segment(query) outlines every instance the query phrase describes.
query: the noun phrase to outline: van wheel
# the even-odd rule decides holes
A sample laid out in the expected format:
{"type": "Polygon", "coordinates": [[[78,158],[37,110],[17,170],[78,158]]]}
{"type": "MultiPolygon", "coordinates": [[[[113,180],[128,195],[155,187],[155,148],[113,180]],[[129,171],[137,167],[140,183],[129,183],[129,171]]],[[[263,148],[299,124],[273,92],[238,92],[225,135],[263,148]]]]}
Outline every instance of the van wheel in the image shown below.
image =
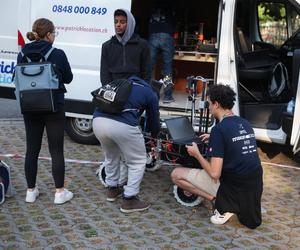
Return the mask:
{"type": "Polygon", "coordinates": [[[184,190],[176,185],[174,185],[173,192],[174,196],[177,201],[178,202],[183,205],[189,207],[193,207],[200,204],[201,203],[203,199],[200,197],[190,193],[184,190]]]}
{"type": "Polygon", "coordinates": [[[92,129],[92,119],[81,118],[77,118],[69,117],[66,121],[66,128],[65,128],[68,135],[72,140],[78,143],[90,145],[95,145],[99,144],[99,142],[95,136],[92,129]]]}

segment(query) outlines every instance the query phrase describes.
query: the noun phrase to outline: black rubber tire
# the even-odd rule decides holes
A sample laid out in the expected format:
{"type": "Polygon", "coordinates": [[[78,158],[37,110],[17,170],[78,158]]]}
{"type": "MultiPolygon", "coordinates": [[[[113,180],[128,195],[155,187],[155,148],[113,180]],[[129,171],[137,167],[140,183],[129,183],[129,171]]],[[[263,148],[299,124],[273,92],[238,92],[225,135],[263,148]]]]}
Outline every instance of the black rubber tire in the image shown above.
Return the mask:
{"type": "Polygon", "coordinates": [[[147,153],[146,171],[153,172],[159,169],[160,169],[161,165],[156,159],[152,157],[150,153],[147,153]]]}
{"type": "Polygon", "coordinates": [[[81,144],[91,145],[95,145],[99,144],[99,142],[95,136],[92,129],[92,120],[90,119],[70,117],[66,119],[66,124],[65,129],[69,137],[74,141],[81,144]]]}
{"type": "Polygon", "coordinates": [[[96,173],[96,174],[98,177],[100,181],[104,187],[107,187],[107,185],[105,181],[106,181],[106,178],[105,165],[106,164],[102,163],[96,173]]]}
{"type": "Polygon", "coordinates": [[[185,191],[181,188],[176,185],[174,185],[173,189],[173,193],[176,200],[181,204],[188,207],[193,207],[199,205],[202,201],[203,199],[195,195],[191,194],[189,194],[187,195],[185,191]]]}

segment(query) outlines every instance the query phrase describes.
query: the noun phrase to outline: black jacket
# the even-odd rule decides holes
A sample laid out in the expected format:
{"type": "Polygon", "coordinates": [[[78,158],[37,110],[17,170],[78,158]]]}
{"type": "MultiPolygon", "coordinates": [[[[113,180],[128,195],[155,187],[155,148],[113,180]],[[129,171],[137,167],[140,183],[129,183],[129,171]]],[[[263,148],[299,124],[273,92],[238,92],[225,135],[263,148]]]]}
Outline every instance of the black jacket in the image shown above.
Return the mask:
{"type": "Polygon", "coordinates": [[[105,42],[102,46],[101,65],[101,83],[106,84],[116,79],[126,79],[132,76],[137,76],[143,79],[148,82],[150,82],[151,75],[150,58],[150,54],[148,45],[147,41],[141,38],[137,34],[133,34],[127,43],[123,46],[118,40],[115,35],[109,40],[105,42]]]}

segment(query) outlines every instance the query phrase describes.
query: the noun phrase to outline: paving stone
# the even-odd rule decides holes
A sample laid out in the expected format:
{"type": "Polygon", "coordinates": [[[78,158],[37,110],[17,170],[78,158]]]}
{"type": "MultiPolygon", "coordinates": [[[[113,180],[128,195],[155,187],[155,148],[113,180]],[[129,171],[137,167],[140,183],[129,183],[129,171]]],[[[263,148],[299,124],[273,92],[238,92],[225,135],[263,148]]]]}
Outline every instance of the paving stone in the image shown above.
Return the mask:
{"type": "MultiPolygon", "coordinates": [[[[176,202],[172,194],[173,185],[169,176],[174,167],[168,165],[155,172],[146,173],[142,182],[140,198],[151,203],[151,208],[145,212],[129,214],[122,214],[119,209],[123,199],[112,202],[106,202],[106,191],[95,175],[98,166],[94,165],[72,163],[66,162],[66,187],[74,192],[74,198],[68,203],[58,206],[53,204],[55,189],[51,172],[51,162],[46,160],[39,160],[37,183],[41,194],[34,204],[25,203],[26,185],[23,168],[24,164],[24,158],[8,158],[4,160],[12,167],[12,173],[15,195],[7,200],[0,208],[0,249],[131,249],[244,249],[300,249],[300,170],[276,168],[264,165],[264,191],[262,199],[262,206],[266,211],[263,215],[263,224],[255,230],[248,229],[240,224],[235,216],[229,222],[224,225],[217,226],[210,223],[211,211],[202,204],[194,208],[185,207],[176,202]]],[[[0,154],[10,153],[25,154],[25,139],[24,126],[22,122],[0,123],[0,154]]],[[[103,155],[99,146],[92,146],[82,145],[72,142],[66,135],[65,140],[65,157],[71,159],[99,161],[103,160],[103,155]]],[[[40,156],[49,157],[46,134],[43,139],[40,156]]],[[[266,162],[265,154],[260,152],[266,162]]]]}

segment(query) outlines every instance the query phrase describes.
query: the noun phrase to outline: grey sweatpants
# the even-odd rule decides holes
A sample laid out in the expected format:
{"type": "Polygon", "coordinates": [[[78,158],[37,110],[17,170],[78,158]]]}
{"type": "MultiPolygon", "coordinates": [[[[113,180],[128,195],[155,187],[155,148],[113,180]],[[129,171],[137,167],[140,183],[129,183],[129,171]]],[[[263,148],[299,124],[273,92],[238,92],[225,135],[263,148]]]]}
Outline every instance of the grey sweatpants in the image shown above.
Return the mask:
{"type": "Polygon", "coordinates": [[[127,185],[124,186],[124,194],[126,197],[138,195],[141,182],[145,171],[146,159],[146,151],[144,138],[138,126],[132,126],[110,119],[101,117],[93,118],[93,130],[95,135],[101,143],[101,145],[105,155],[105,160],[106,182],[108,186],[117,186],[120,175],[121,155],[124,160],[125,164],[128,169],[128,176],[127,185]]]}

